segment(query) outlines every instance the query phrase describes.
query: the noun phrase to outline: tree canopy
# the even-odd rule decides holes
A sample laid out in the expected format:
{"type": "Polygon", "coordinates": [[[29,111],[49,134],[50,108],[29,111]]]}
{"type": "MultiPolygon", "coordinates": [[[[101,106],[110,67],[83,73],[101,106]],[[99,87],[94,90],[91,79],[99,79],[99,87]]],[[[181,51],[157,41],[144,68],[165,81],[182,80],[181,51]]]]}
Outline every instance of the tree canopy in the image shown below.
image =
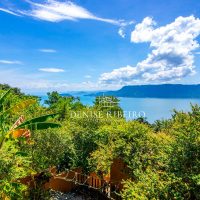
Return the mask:
{"type": "Polygon", "coordinates": [[[48,93],[47,107],[42,107],[36,98],[19,93],[11,89],[8,93],[7,88],[2,88],[0,103],[0,134],[1,138],[0,157],[0,197],[4,199],[9,198],[14,200],[23,199],[29,199],[31,195],[36,199],[41,199],[48,194],[38,187],[32,192],[25,186],[15,181],[28,175],[43,171],[53,166],[57,167],[58,171],[80,167],[87,173],[94,171],[108,174],[114,159],[118,158],[122,159],[127,166],[129,179],[123,181],[124,188],[119,195],[123,199],[151,199],[170,200],[177,199],[187,199],[191,200],[200,198],[200,105],[191,105],[191,112],[186,112],[174,111],[170,120],[158,120],[151,124],[143,118],[130,121],[126,121],[123,117],[116,117],[113,112],[121,112],[119,101],[116,97],[112,97],[112,106],[109,105],[111,97],[104,99],[102,105],[102,99],[96,98],[93,106],[84,106],[78,98],[72,97],[63,97],[57,92],[48,93]],[[70,117],[70,111],[83,112],[91,112],[102,111],[103,118],[97,115],[84,115],[81,117],[70,117]],[[31,135],[24,135],[14,131],[25,130],[27,129],[31,131],[31,135]],[[19,125],[13,126],[21,115],[25,118],[19,125]],[[112,112],[108,121],[106,117],[107,112],[112,112]],[[20,137],[11,137],[13,132],[20,137]]]}

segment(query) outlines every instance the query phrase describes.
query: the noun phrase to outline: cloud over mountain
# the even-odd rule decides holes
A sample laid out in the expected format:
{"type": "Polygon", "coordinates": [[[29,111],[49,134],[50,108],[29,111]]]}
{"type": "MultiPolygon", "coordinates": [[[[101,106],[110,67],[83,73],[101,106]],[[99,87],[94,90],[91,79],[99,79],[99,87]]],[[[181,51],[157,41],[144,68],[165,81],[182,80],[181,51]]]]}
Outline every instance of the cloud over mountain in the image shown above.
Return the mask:
{"type": "Polygon", "coordinates": [[[135,43],[139,43],[148,42],[152,51],[148,54],[146,59],[140,62],[135,66],[129,66],[116,69],[109,73],[105,73],[100,76],[100,82],[106,84],[116,84],[114,83],[129,84],[135,81],[146,82],[166,82],[175,80],[180,79],[186,77],[195,73],[194,59],[194,55],[193,51],[199,48],[199,45],[196,39],[200,34],[200,19],[193,16],[188,17],[180,17],[176,18],[174,22],[157,28],[157,24],[151,17],[146,17],[141,23],[137,24],[131,34],[131,42],[135,43]]]}

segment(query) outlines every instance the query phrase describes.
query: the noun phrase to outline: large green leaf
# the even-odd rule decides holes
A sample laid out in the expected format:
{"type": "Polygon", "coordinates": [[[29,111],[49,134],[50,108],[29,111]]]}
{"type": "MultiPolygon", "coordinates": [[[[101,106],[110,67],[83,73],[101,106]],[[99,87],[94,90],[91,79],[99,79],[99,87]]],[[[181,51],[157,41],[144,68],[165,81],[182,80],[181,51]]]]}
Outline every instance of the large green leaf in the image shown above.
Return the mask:
{"type": "Polygon", "coordinates": [[[48,115],[47,115],[31,119],[26,121],[17,127],[16,129],[23,128],[28,125],[32,124],[41,123],[53,118],[58,114],[50,114],[48,115]]]}
{"type": "Polygon", "coordinates": [[[20,102],[14,106],[9,109],[11,113],[15,113],[23,110],[36,103],[36,100],[34,99],[26,99],[28,100],[24,100],[20,102]]]}
{"type": "Polygon", "coordinates": [[[40,122],[36,123],[22,124],[16,128],[15,129],[15,130],[20,128],[20,129],[22,128],[27,129],[32,131],[35,130],[42,130],[50,128],[57,128],[61,127],[61,125],[56,123],[46,122],[40,122]]]}
{"type": "Polygon", "coordinates": [[[1,113],[0,116],[2,115],[3,116],[8,115],[6,114],[16,113],[23,110],[28,107],[36,103],[36,100],[32,99],[27,99],[29,100],[24,100],[15,105],[1,113]]]}

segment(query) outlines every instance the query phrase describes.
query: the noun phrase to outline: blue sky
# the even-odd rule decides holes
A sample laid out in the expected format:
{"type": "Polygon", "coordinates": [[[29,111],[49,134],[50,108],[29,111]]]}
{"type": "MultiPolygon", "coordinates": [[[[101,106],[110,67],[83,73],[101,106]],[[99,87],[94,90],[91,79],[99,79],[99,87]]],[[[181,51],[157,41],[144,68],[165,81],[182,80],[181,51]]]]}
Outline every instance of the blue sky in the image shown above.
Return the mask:
{"type": "Polygon", "coordinates": [[[200,2],[197,0],[169,0],[165,1],[161,0],[108,0],[104,1],[96,0],[77,0],[71,1],[51,0],[47,1],[11,0],[4,0],[0,5],[0,82],[5,83],[22,88],[23,91],[31,93],[43,93],[48,91],[57,90],[61,92],[76,90],[94,90],[117,89],[125,85],[140,84],[179,83],[200,83],[199,75],[200,71],[199,65],[200,51],[199,47],[200,23],[200,2]]]}

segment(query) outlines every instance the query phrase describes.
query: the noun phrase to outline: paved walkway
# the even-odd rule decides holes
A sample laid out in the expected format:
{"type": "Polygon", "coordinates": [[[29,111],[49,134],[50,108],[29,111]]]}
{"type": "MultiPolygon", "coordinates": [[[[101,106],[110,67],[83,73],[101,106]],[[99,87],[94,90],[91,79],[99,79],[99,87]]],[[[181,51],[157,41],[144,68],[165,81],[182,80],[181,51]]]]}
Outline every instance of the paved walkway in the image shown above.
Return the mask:
{"type": "Polygon", "coordinates": [[[96,200],[100,198],[95,198],[95,197],[93,198],[88,195],[90,194],[86,195],[82,195],[74,193],[64,193],[56,191],[51,191],[50,194],[51,192],[51,196],[50,200],[96,200]]]}

